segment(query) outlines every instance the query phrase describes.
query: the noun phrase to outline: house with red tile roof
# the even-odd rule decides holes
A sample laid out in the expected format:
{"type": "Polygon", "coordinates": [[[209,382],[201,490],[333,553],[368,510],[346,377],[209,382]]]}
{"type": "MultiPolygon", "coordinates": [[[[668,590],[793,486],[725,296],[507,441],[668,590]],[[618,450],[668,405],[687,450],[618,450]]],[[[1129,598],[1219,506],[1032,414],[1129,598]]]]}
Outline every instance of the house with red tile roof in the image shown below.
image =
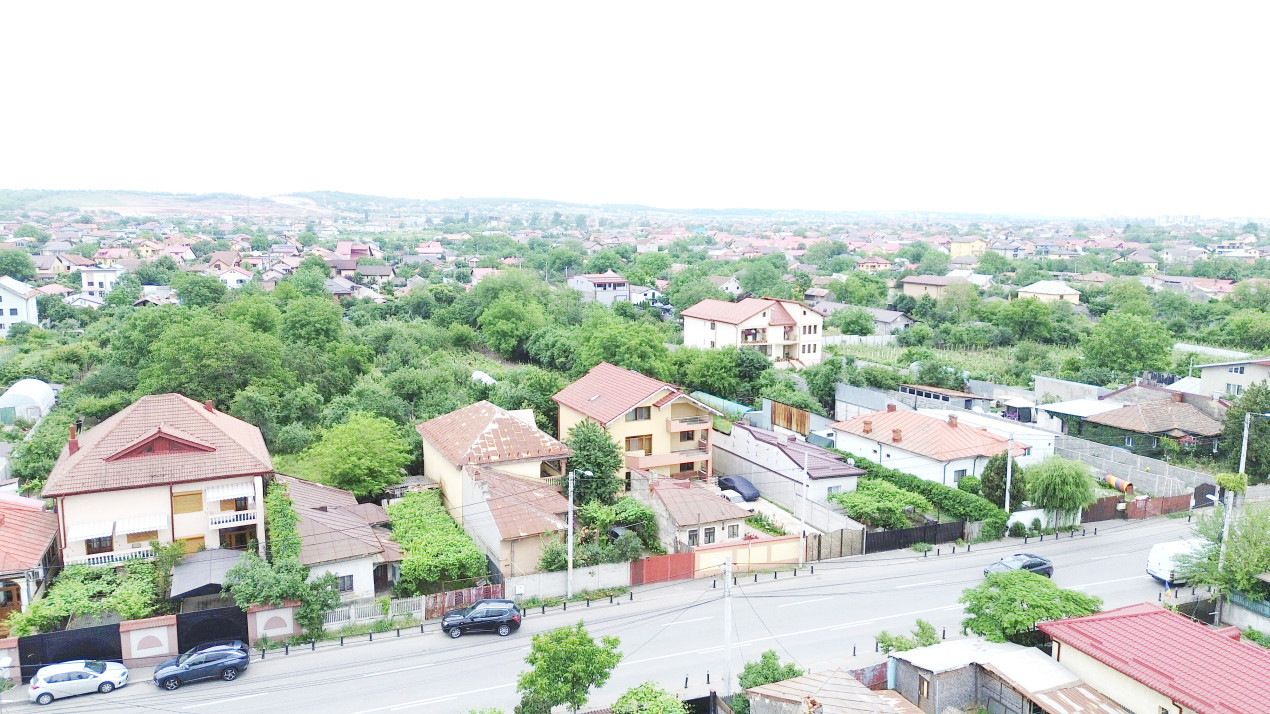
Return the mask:
{"type": "Polygon", "coordinates": [[[658,531],[662,546],[670,553],[686,552],[694,546],[740,542],[746,534],[745,520],[752,512],[726,499],[715,489],[694,481],[671,479],[651,479],[649,483],[652,507],[658,522],[658,531]]]}
{"type": "Polygon", "coordinates": [[[563,475],[571,450],[567,445],[537,428],[532,410],[506,410],[487,401],[481,401],[419,424],[416,428],[422,439],[424,475],[441,486],[443,503],[456,522],[466,527],[467,500],[474,492],[464,487],[464,469],[468,466],[482,466],[533,483],[542,484],[544,479],[556,479],[563,475]]]}
{"type": "Polygon", "coordinates": [[[152,557],[149,541],[182,542],[188,552],[217,548],[245,549],[253,539],[264,553],[265,538],[263,492],[265,480],[273,474],[273,463],[258,427],[217,410],[210,402],[200,403],[179,394],[147,395],[80,435],[73,431],[46,481],[42,496],[56,500],[63,563],[111,566],[128,560],[152,557]]]}
{"type": "MultiPolygon", "coordinates": [[[[945,419],[895,409],[894,405],[888,405],[887,410],[862,415],[832,424],[837,449],[899,471],[915,475],[926,480],[953,486],[964,476],[979,476],[990,458],[1007,450],[1008,440],[979,427],[959,423],[957,414],[951,414],[945,419]]],[[[1016,458],[1027,455],[1031,447],[1017,442],[1012,453],[1016,458]]]]}
{"type": "Polygon", "coordinates": [[[802,302],[772,298],[747,298],[738,302],[706,299],[682,311],[680,315],[684,323],[684,346],[708,349],[734,347],[755,349],[773,361],[774,366],[784,368],[800,368],[820,363],[823,357],[823,317],[810,306],[802,302]]]}
{"type": "Polygon", "coordinates": [[[468,465],[463,468],[462,479],[464,494],[464,528],[498,566],[504,577],[513,577],[539,572],[538,565],[545,539],[563,541],[567,526],[568,500],[556,486],[519,477],[486,466],[468,465]]]}
{"type": "Polygon", "coordinates": [[[1092,687],[1130,711],[1193,714],[1270,714],[1270,650],[1242,641],[1237,627],[1214,629],[1151,603],[1142,603],[1083,617],[1040,623],[1036,626],[1053,640],[1052,657],[1092,687]]]}
{"type": "Polygon", "coordinates": [[[721,413],[695,399],[678,387],[604,361],[552,397],[559,406],[558,433],[563,435],[583,420],[591,420],[603,426],[625,454],[626,478],[629,485],[631,469],[647,470],[663,477],[704,478],[713,474],[712,447],[713,417],[721,413]]]}
{"type": "Polygon", "coordinates": [[[6,632],[3,623],[11,612],[24,610],[43,594],[51,575],[61,563],[57,537],[58,531],[57,513],[47,510],[43,500],[24,497],[0,492],[0,634],[6,632]]]}

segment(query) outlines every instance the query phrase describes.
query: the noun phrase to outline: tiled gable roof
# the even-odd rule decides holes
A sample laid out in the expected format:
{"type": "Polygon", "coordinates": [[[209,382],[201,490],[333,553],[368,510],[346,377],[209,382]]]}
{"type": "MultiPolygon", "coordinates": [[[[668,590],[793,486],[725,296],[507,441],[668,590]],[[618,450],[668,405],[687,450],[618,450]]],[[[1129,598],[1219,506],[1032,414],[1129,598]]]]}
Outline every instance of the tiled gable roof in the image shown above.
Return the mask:
{"type": "Polygon", "coordinates": [[[1192,404],[1172,401],[1150,401],[1084,417],[1084,421],[1145,434],[1167,434],[1173,436],[1189,435],[1210,437],[1219,435],[1222,431],[1222,423],[1209,417],[1192,404]]]}
{"type": "Polygon", "coordinates": [[[769,321],[769,325],[778,326],[796,325],[796,322],[784,305],[800,306],[811,312],[811,307],[797,301],[780,300],[772,298],[747,298],[738,302],[710,299],[703,300],[681,312],[681,316],[732,324],[739,324],[766,310],[772,311],[769,321]]]}
{"type": "Polygon", "coordinates": [[[605,425],[610,423],[635,407],[647,402],[663,390],[675,391],[673,386],[631,370],[625,369],[603,361],[552,397],[554,401],[605,425]]]}
{"type": "Polygon", "coordinates": [[[46,510],[42,500],[0,493],[0,573],[23,571],[37,566],[56,537],[58,530],[58,518],[56,513],[46,510]]]}
{"type": "MultiPolygon", "coordinates": [[[[1007,439],[991,434],[985,429],[964,424],[952,425],[947,421],[914,412],[897,410],[875,412],[832,424],[834,430],[879,442],[942,462],[971,457],[988,457],[1004,452],[1008,445],[1007,439]],[[893,442],[893,432],[900,429],[901,441],[893,442]],[[870,432],[865,431],[865,421],[870,422],[870,432]]],[[[1015,457],[1025,455],[1030,447],[1017,443],[1014,449],[1015,457]]]]}
{"type": "Polygon", "coordinates": [[[1237,630],[1232,635],[1206,626],[1150,603],[1141,603],[1084,617],[1038,623],[1037,627],[1065,647],[1074,648],[1190,709],[1203,714],[1270,714],[1270,650],[1239,641],[1237,630]]]}
{"type": "Polygon", "coordinates": [[[355,558],[374,556],[381,562],[401,560],[400,548],[391,538],[391,531],[373,527],[373,524],[388,522],[387,516],[377,504],[358,504],[354,496],[348,491],[279,474],[275,480],[275,487],[284,487],[298,515],[297,530],[301,539],[300,561],[304,566],[312,566],[355,558]]]}
{"type": "Polygon", "coordinates": [[[654,497],[661,501],[675,524],[679,526],[696,525],[727,520],[745,519],[750,515],[748,511],[733,503],[720,494],[691,481],[666,478],[654,479],[651,486],[654,497]]]}
{"type": "Polygon", "coordinates": [[[178,394],[147,395],[78,437],[78,452],[71,454],[68,446],[64,447],[47,481],[42,495],[50,497],[272,473],[273,464],[259,429],[255,426],[178,394]],[[168,429],[195,443],[209,446],[214,450],[188,449],[176,451],[158,451],[133,458],[109,459],[151,432],[158,433],[156,427],[168,429]]]}
{"type": "Polygon", "coordinates": [[[464,469],[468,476],[486,486],[488,495],[486,502],[501,535],[504,540],[512,540],[565,530],[567,526],[561,514],[568,512],[568,500],[557,489],[538,482],[478,466],[469,466],[464,469]]]}
{"type": "Polygon", "coordinates": [[[445,458],[457,467],[469,464],[490,464],[539,459],[557,459],[573,455],[568,446],[502,408],[487,401],[481,401],[417,425],[417,429],[422,438],[439,450],[445,458]]]}

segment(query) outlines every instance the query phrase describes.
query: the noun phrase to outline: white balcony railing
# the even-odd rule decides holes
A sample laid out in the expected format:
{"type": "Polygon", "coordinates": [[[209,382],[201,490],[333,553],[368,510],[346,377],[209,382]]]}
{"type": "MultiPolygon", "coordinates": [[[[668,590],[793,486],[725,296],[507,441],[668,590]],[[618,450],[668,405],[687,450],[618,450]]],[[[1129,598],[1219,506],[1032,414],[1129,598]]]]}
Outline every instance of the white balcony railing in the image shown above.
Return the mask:
{"type": "Polygon", "coordinates": [[[83,564],[95,566],[111,566],[133,560],[147,559],[153,556],[152,550],[148,545],[144,547],[119,551],[114,551],[85,556],[66,558],[65,565],[74,565],[83,564]]]}
{"type": "Polygon", "coordinates": [[[209,514],[209,527],[213,529],[220,529],[235,526],[255,523],[257,520],[257,513],[254,509],[244,511],[235,511],[217,512],[209,514]]]}

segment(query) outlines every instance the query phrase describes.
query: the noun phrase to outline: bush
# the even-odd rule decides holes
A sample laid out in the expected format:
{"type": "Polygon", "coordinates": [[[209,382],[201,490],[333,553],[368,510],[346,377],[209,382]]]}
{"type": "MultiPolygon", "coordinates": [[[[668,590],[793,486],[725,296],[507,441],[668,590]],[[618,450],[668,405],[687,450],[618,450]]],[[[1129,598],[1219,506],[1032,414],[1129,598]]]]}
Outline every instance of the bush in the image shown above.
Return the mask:
{"type": "Polygon", "coordinates": [[[957,486],[960,490],[976,495],[981,495],[981,481],[978,477],[972,476],[965,476],[958,481],[957,486]]]}
{"type": "Polygon", "coordinates": [[[934,548],[931,544],[924,542],[918,542],[911,545],[913,551],[920,553],[925,553],[930,551],[934,548]]]}
{"type": "Polygon", "coordinates": [[[903,489],[922,495],[936,507],[951,516],[969,521],[983,521],[983,528],[979,541],[999,540],[1006,531],[1008,516],[1004,510],[976,495],[885,467],[869,460],[845,452],[837,451],[845,458],[850,457],[855,459],[856,466],[865,470],[867,478],[885,480],[903,489]]]}
{"type": "Polygon", "coordinates": [[[311,429],[302,423],[296,422],[285,426],[278,433],[274,441],[275,452],[286,454],[297,454],[310,446],[315,440],[315,435],[311,429]]]}
{"type": "Polygon", "coordinates": [[[1039,532],[1041,531],[1043,527],[1041,519],[1038,517],[1032,519],[1031,526],[1031,530],[1039,532]]]}
{"type": "Polygon", "coordinates": [[[874,528],[893,529],[905,528],[911,526],[905,512],[911,509],[919,513],[933,511],[933,506],[926,498],[882,480],[865,478],[860,480],[855,491],[829,495],[829,500],[837,503],[843,507],[849,517],[874,528]]]}
{"type": "Polygon", "coordinates": [[[771,535],[779,536],[787,534],[785,530],[776,524],[764,513],[756,513],[746,519],[747,525],[771,535]]]}
{"type": "Polygon", "coordinates": [[[1011,537],[1020,538],[1027,536],[1027,530],[1023,523],[1017,521],[1010,525],[1009,534],[1011,537]]]}

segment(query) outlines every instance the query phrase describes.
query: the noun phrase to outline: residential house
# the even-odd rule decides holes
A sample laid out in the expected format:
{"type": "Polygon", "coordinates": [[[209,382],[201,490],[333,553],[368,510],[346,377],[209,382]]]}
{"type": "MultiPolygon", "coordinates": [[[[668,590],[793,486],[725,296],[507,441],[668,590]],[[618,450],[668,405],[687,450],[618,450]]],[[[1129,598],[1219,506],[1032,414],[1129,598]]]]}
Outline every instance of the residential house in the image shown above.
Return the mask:
{"type": "Polygon", "coordinates": [[[1165,442],[1171,441],[1183,448],[1192,449],[1200,447],[1216,451],[1216,441],[1222,433],[1225,404],[1204,396],[1186,394],[1157,387],[1131,386],[1099,398],[1103,402],[1119,406],[1074,420],[1065,418],[1065,432],[1091,441],[1128,448],[1136,454],[1155,455],[1165,451],[1165,442]],[[1125,395],[1126,390],[1143,393],[1130,398],[1125,395]]]}
{"type": "Polygon", "coordinates": [[[562,543],[567,529],[568,500],[557,486],[504,472],[496,468],[469,464],[463,467],[461,474],[464,509],[463,527],[498,566],[504,577],[513,577],[537,572],[545,539],[554,539],[562,543]]]}
{"type": "Polygon", "coordinates": [[[1270,359],[1254,357],[1233,361],[1196,365],[1202,386],[1198,391],[1205,395],[1238,397],[1249,385],[1270,380],[1270,359]]]}
{"type": "Polygon", "coordinates": [[[1084,285],[1088,285],[1100,288],[1104,287],[1110,283],[1115,281],[1115,277],[1108,273],[1102,272],[1090,272],[1092,273],[1074,275],[1072,282],[1084,285]]]}
{"type": "Polygon", "coordinates": [[[14,494],[0,493],[0,633],[5,632],[3,624],[8,615],[16,611],[25,611],[31,602],[41,597],[51,577],[61,565],[58,543],[58,514],[47,509],[43,500],[23,497],[14,494]]]}
{"type": "Polygon", "coordinates": [[[567,461],[572,452],[567,445],[537,428],[532,410],[508,411],[487,401],[481,401],[421,423],[416,428],[422,438],[423,474],[441,486],[443,501],[455,521],[463,525],[468,513],[466,499],[473,491],[464,488],[464,468],[469,465],[482,466],[534,482],[558,478],[564,474],[567,461]]]}
{"type": "Polygon", "coordinates": [[[1130,714],[1129,710],[1118,705],[1039,649],[1007,642],[995,643],[976,638],[949,641],[890,654],[887,671],[887,684],[922,711],[933,714],[955,711],[988,711],[1000,714],[1130,714]]]}
{"type": "Polygon", "coordinates": [[[572,427],[588,419],[600,424],[625,453],[626,478],[629,485],[631,469],[642,469],[663,476],[707,478],[713,474],[712,455],[713,416],[723,414],[672,385],[603,361],[552,397],[559,406],[558,433],[566,436],[572,427]]]}
{"type": "Polygon", "coordinates": [[[227,250],[215,251],[208,255],[207,264],[207,270],[219,273],[239,265],[241,261],[241,255],[237,251],[227,250]]]}
{"type": "Polygon", "coordinates": [[[656,303],[661,301],[663,297],[663,292],[655,287],[641,286],[631,286],[631,300],[635,303],[656,303]]]}
{"type": "Polygon", "coordinates": [[[313,580],[329,573],[335,575],[340,596],[344,599],[368,599],[387,592],[399,580],[402,551],[387,527],[389,518],[383,507],[375,503],[358,503],[351,492],[310,481],[277,475],[273,487],[284,487],[298,517],[297,529],[301,540],[300,562],[309,569],[309,579],[313,580]]]}
{"type": "Polygon", "coordinates": [[[616,302],[631,302],[630,281],[610,270],[600,274],[579,274],[570,277],[567,282],[567,286],[582,293],[584,300],[593,301],[610,306],[616,302]]]}
{"type": "Polygon", "coordinates": [[[855,269],[859,271],[871,274],[886,272],[891,272],[895,267],[892,261],[886,259],[878,256],[872,256],[858,260],[855,265],[855,269]]]}
{"type": "Polygon", "coordinates": [[[1019,289],[1017,296],[1020,299],[1034,298],[1042,302],[1047,303],[1063,301],[1075,304],[1080,302],[1081,293],[1064,282],[1059,280],[1043,280],[1019,289]]]}
{"type": "Polygon", "coordinates": [[[49,240],[41,249],[41,255],[54,256],[70,251],[73,247],[70,241],[63,240],[49,240]]]}
{"type": "Polygon", "coordinates": [[[696,481],[659,478],[653,478],[648,481],[650,491],[649,498],[658,522],[658,531],[662,546],[669,552],[688,552],[693,546],[732,542],[741,542],[745,536],[745,519],[751,515],[750,511],[724,498],[719,491],[696,481]]]}
{"type": "Polygon", "coordinates": [[[765,498],[797,513],[797,501],[804,496],[810,501],[823,502],[830,495],[855,490],[858,478],[866,474],[862,469],[846,463],[835,453],[795,437],[752,426],[735,423],[728,434],[720,433],[714,437],[714,458],[716,466],[721,473],[742,474],[758,488],[765,498]]]}
{"type": "Polygon", "coordinates": [[[251,271],[239,266],[234,266],[221,271],[209,268],[208,274],[218,279],[225,284],[228,289],[237,289],[251,282],[254,276],[251,271]]]}
{"type": "Polygon", "coordinates": [[[81,293],[89,298],[95,298],[104,302],[104,298],[110,291],[118,280],[126,271],[123,267],[106,265],[95,265],[90,267],[86,266],[80,269],[81,279],[81,293]]]}
{"type": "Polygon", "coordinates": [[[916,384],[901,384],[898,391],[902,394],[912,395],[918,399],[911,400],[915,406],[942,407],[948,405],[971,411],[976,407],[985,407],[990,400],[986,397],[972,393],[954,389],[916,384]]]}
{"type": "Polygon", "coordinates": [[[706,277],[713,285],[734,298],[739,297],[743,291],[738,279],[734,276],[726,276],[712,275],[706,277]]]}
{"type": "Polygon", "coordinates": [[[810,306],[801,302],[771,298],[748,298],[738,302],[706,299],[679,313],[684,323],[684,346],[707,348],[742,347],[755,348],[774,362],[777,367],[803,367],[817,364],[823,359],[823,317],[810,306]]]}
{"type": "Polygon", "coordinates": [[[980,257],[988,250],[989,241],[981,236],[969,235],[952,238],[949,247],[949,253],[952,258],[963,257],[980,257]]]}
{"type": "Polygon", "coordinates": [[[31,257],[36,270],[35,279],[41,281],[52,280],[65,271],[65,268],[55,255],[36,255],[31,257]]]}
{"type": "MultiPolygon", "coordinates": [[[[950,413],[946,421],[914,412],[896,410],[893,404],[885,410],[862,415],[832,424],[837,449],[928,480],[953,486],[964,476],[979,476],[990,457],[1006,452],[1009,441],[981,428],[960,424],[957,415],[950,413]]],[[[1016,457],[1028,455],[1030,447],[1021,443],[1015,445],[1011,453],[1016,457]]]]}
{"type": "Polygon", "coordinates": [[[1202,714],[1270,714],[1270,650],[1241,640],[1238,628],[1214,629],[1152,603],[1141,603],[1081,617],[1040,623],[1036,627],[1053,640],[1052,657],[1097,691],[1131,712],[1202,714]]]}
{"type": "Polygon", "coordinates": [[[33,325],[39,325],[39,318],[37,306],[37,297],[41,295],[40,291],[23,282],[8,276],[0,276],[0,337],[5,337],[13,325],[20,323],[27,323],[33,325]]]}
{"type": "Polygon", "coordinates": [[[830,301],[822,301],[813,306],[814,310],[826,318],[840,310],[849,309],[859,309],[868,312],[873,318],[873,334],[885,335],[900,332],[916,322],[902,312],[877,308],[859,306],[830,301]]]}
{"type": "Polygon", "coordinates": [[[133,250],[127,248],[117,247],[115,248],[104,248],[100,249],[94,254],[93,258],[98,265],[107,266],[112,266],[122,260],[136,259],[136,255],[133,250]]]}
{"type": "Polygon", "coordinates": [[[1143,270],[1148,273],[1155,272],[1158,268],[1159,263],[1152,253],[1146,250],[1137,250],[1118,257],[1112,260],[1112,264],[1117,264],[1136,263],[1142,266],[1143,270]]]}
{"type": "Polygon", "coordinates": [[[41,495],[55,500],[60,522],[62,560],[67,564],[114,565],[124,561],[152,556],[148,541],[181,542],[189,553],[204,547],[244,549],[254,539],[263,554],[265,545],[263,493],[265,479],[273,473],[272,461],[258,427],[217,410],[210,402],[202,404],[181,395],[172,393],[145,396],[81,435],[73,432],[52,470],[41,495]]]}
{"type": "Polygon", "coordinates": [[[363,279],[378,283],[391,282],[395,277],[395,273],[391,265],[359,265],[357,271],[361,275],[363,279]]]}
{"type": "Polygon", "coordinates": [[[893,690],[871,690],[845,670],[839,669],[816,672],[781,681],[745,689],[751,714],[920,714],[921,710],[893,690]]]}
{"type": "Polygon", "coordinates": [[[905,277],[899,281],[904,295],[918,299],[924,296],[929,296],[937,300],[942,298],[947,287],[956,282],[968,282],[962,279],[952,278],[945,276],[920,275],[905,277]]]}

